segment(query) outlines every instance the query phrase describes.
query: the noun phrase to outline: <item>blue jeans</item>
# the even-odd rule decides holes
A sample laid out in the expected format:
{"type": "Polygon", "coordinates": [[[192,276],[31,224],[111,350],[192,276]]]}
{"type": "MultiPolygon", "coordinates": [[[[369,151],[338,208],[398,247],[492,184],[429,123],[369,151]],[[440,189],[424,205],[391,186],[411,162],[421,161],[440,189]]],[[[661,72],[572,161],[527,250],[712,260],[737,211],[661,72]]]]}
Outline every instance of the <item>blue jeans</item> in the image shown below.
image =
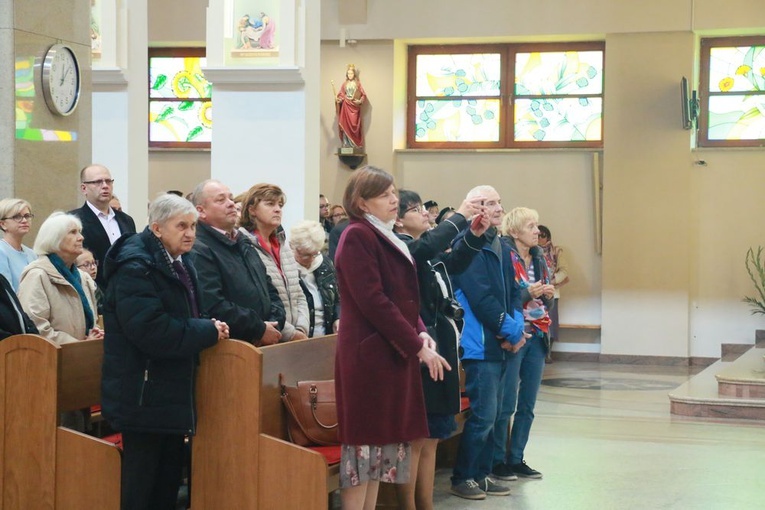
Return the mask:
{"type": "Polygon", "coordinates": [[[534,418],[534,409],[544,370],[546,352],[542,338],[534,335],[516,354],[506,353],[506,375],[504,381],[503,396],[494,429],[494,433],[492,466],[503,463],[511,465],[521,463],[524,458],[524,453],[534,418]],[[510,451],[506,453],[509,422],[514,413],[515,414],[510,435],[510,451]]]}
{"type": "Polygon", "coordinates": [[[471,479],[478,481],[483,479],[492,471],[493,435],[495,424],[502,399],[503,378],[506,370],[506,361],[463,360],[463,366],[466,378],[466,391],[471,407],[471,414],[467,419],[462,433],[455,467],[453,471],[452,483],[456,485],[466,480],[471,479]]]}

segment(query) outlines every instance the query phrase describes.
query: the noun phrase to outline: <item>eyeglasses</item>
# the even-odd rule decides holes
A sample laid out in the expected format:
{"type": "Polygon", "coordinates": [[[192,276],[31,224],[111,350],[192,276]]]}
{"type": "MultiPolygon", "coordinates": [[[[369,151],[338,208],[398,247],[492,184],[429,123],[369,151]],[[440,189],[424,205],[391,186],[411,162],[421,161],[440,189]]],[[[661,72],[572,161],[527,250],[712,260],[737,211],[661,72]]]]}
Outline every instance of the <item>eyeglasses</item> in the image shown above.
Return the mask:
{"type": "Polygon", "coordinates": [[[298,250],[295,250],[295,254],[296,258],[307,259],[313,260],[314,259],[319,256],[319,252],[308,253],[302,252],[298,250]]]}
{"type": "Polygon", "coordinates": [[[114,183],[114,179],[97,179],[99,180],[83,181],[83,184],[87,184],[94,185],[102,186],[104,184],[112,185],[114,183]]]}
{"type": "Polygon", "coordinates": [[[420,214],[425,210],[423,206],[421,205],[416,205],[418,206],[411,207],[406,210],[405,213],[413,212],[416,214],[420,214]]]}
{"type": "Polygon", "coordinates": [[[321,209],[325,209],[329,208],[329,204],[320,204],[319,207],[321,209]]]}
{"type": "Polygon", "coordinates": [[[83,269],[87,269],[96,268],[98,267],[98,263],[99,262],[96,260],[85,262],[77,265],[78,268],[83,269]]]}
{"type": "Polygon", "coordinates": [[[34,218],[34,214],[30,213],[22,215],[23,214],[17,214],[11,217],[6,217],[1,219],[3,220],[7,220],[11,219],[17,222],[25,221],[29,221],[34,218]]]}
{"type": "Polygon", "coordinates": [[[331,215],[332,218],[342,218],[347,217],[347,214],[343,213],[336,213],[331,215]]]}

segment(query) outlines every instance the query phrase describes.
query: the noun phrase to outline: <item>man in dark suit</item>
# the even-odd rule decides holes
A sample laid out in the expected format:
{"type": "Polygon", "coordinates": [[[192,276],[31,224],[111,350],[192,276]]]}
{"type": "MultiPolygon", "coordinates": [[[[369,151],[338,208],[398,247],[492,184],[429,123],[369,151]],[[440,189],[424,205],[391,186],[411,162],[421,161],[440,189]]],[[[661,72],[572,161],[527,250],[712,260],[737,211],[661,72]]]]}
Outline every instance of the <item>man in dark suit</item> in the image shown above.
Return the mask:
{"type": "Polygon", "coordinates": [[[4,276],[0,275],[0,340],[16,334],[38,334],[38,330],[34,324],[24,311],[9,282],[4,276]]]}
{"type": "MultiPolygon", "coordinates": [[[[113,196],[113,179],[109,171],[105,166],[98,164],[91,164],[80,171],[81,190],[86,200],[83,206],[70,212],[78,217],[82,223],[83,228],[84,246],[92,252],[98,264],[102,266],[105,259],[106,253],[113,243],[123,234],[136,232],[134,220],[124,212],[111,208],[109,204],[113,196]]],[[[99,271],[95,282],[105,291],[105,282],[103,278],[103,272],[99,271]]]]}

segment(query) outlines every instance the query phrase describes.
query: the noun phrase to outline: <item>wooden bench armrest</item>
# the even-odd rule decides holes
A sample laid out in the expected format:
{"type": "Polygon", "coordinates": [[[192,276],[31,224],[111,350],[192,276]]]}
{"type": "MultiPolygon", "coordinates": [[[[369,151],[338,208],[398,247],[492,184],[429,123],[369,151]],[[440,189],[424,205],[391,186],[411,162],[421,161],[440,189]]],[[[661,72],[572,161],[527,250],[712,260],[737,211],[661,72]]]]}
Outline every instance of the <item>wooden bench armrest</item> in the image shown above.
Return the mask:
{"type": "Polygon", "coordinates": [[[258,508],[290,508],[310,510],[326,510],[327,506],[329,470],[326,461],[322,455],[314,451],[266,434],[260,433],[259,473],[258,480],[259,487],[258,508]]]}
{"type": "Polygon", "coordinates": [[[56,473],[56,510],[79,510],[84,508],[93,509],[120,510],[120,496],[121,452],[116,446],[105,441],[62,427],[57,428],[56,473]]]}
{"type": "Polygon", "coordinates": [[[578,329],[597,330],[601,330],[601,325],[597,324],[559,324],[559,328],[564,329],[578,329]]]}
{"type": "Polygon", "coordinates": [[[59,377],[58,410],[62,412],[89,407],[100,402],[101,397],[100,392],[103,355],[103,340],[84,340],[59,346],[59,377]]]}

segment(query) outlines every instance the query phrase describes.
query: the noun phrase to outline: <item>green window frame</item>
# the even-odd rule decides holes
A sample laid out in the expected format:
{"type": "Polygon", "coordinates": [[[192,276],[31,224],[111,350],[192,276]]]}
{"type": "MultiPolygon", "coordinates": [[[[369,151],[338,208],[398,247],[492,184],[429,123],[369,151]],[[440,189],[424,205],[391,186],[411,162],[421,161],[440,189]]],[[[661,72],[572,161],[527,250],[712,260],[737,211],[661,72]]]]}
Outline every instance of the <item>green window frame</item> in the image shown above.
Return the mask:
{"type": "Polygon", "coordinates": [[[700,104],[698,147],[765,147],[765,36],[746,37],[702,38],[700,48],[700,71],[698,92],[700,104]]]}
{"type": "Polygon", "coordinates": [[[413,45],[409,47],[407,119],[407,147],[418,149],[554,148],[603,148],[603,119],[605,43],[601,41],[567,43],[456,45],[413,45]]]}
{"type": "Polygon", "coordinates": [[[149,100],[149,148],[199,150],[210,149],[212,132],[212,84],[205,79],[202,69],[206,63],[205,48],[149,48],[149,57],[148,96],[149,100]]]}

